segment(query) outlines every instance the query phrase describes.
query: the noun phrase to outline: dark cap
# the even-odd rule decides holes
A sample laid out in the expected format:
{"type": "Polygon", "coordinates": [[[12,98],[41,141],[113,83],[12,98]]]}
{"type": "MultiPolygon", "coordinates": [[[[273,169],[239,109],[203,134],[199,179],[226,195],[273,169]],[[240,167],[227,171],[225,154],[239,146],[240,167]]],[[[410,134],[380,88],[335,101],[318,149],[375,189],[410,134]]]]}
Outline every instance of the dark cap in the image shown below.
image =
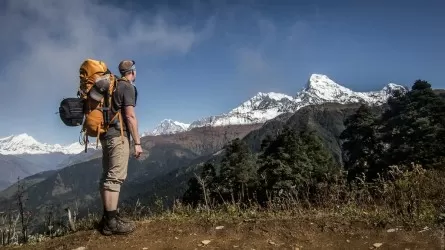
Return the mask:
{"type": "Polygon", "coordinates": [[[133,60],[124,60],[120,62],[118,68],[120,73],[123,74],[132,70],[135,70],[135,61],[133,60]]]}
{"type": "Polygon", "coordinates": [[[104,76],[97,78],[95,83],[89,92],[90,97],[95,100],[98,101],[102,100],[103,96],[104,98],[104,93],[108,91],[109,90],[110,82],[109,75],[104,75],[104,76]]]}

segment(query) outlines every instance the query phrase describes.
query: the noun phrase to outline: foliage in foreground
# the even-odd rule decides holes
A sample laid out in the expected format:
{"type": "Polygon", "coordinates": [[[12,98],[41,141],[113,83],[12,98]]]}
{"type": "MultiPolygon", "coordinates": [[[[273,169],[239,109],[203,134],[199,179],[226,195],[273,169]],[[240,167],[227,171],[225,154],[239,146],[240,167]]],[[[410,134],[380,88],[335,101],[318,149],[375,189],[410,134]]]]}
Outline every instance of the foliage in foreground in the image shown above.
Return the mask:
{"type": "MultiPolygon", "coordinates": [[[[380,178],[371,182],[361,179],[353,185],[349,185],[343,177],[333,180],[330,185],[320,184],[316,185],[316,195],[312,194],[317,203],[311,202],[303,198],[299,198],[292,193],[283,192],[266,202],[266,205],[251,201],[247,204],[242,201],[227,201],[209,204],[200,203],[193,205],[184,203],[178,200],[171,208],[163,207],[164,202],[160,198],[155,207],[150,207],[137,203],[130,207],[122,207],[120,212],[125,216],[137,221],[143,221],[150,220],[163,222],[164,221],[192,222],[216,224],[222,222],[228,223],[232,222],[238,223],[242,220],[258,220],[291,219],[306,220],[320,224],[329,224],[333,221],[351,222],[361,221],[370,227],[404,227],[405,230],[422,228],[426,226],[433,227],[437,226],[441,219],[436,208],[441,208],[445,199],[444,187],[445,183],[445,172],[436,170],[426,170],[417,165],[412,167],[412,171],[397,167],[391,167],[390,174],[395,180],[388,181],[380,178]]],[[[59,227],[52,231],[48,230],[43,234],[29,235],[28,244],[32,244],[78,231],[95,229],[100,218],[100,214],[90,214],[79,220],[75,221],[75,230],[69,227],[68,222],[65,227],[59,227]]],[[[12,240],[9,244],[16,244],[24,242],[19,237],[12,240]]]]}

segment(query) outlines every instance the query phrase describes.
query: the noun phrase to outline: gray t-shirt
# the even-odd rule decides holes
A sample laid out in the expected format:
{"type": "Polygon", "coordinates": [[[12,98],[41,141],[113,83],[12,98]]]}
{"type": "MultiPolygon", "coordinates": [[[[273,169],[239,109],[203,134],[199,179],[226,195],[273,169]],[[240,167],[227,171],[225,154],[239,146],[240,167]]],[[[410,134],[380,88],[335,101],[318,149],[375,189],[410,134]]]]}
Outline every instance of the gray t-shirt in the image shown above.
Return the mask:
{"type": "MultiPolygon", "coordinates": [[[[130,133],[128,129],[127,130],[128,124],[126,120],[125,110],[125,106],[136,106],[137,96],[137,90],[135,86],[129,82],[122,79],[119,79],[117,83],[116,89],[113,95],[111,109],[111,114],[110,119],[116,114],[119,109],[121,110],[122,118],[124,122],[123,127],[124,132],[124,136],[130,137],[130,133]]],[[[100,136],[100,139],[107,139],[115,137],[120,135],[120,127],[111,125],[109,129],[106,134],[100,136]]],[[[116,122],[118,119],[116,116],[116,122]]]]}

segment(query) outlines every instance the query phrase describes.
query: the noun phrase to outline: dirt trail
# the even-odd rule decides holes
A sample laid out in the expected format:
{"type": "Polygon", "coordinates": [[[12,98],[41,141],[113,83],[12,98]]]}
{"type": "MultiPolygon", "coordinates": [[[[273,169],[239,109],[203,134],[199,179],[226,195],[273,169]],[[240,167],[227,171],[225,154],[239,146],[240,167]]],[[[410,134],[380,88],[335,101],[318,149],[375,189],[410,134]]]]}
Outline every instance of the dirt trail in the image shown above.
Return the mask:
{"type": "Polygon", "coordinates": [[[370,229],[358,224],[352,225],[348,223],[314,223],[310,221],[288,220],[275,220],[262,221],[242,221],[235,223],[226,223],[211,224],[200,222],[182,221],[153,221],[139,222],[137,230],[132,234],[125,236],[117,236],[105,237],[95,230],[80,232],[63,237],[45,241],[37,244],[17,247],[21,249],[129,249],[221,249],[337,249],[431,249],[443,249],[440,235],[432,230],[427,230],[422,232],[416,231],[393,230],[383,229],[370,229]],[[206,240],[211,241],[206,244],[201,243],[206,240]],[[381,246],[374,245],[376,243],[382,243],[381,246]]]}

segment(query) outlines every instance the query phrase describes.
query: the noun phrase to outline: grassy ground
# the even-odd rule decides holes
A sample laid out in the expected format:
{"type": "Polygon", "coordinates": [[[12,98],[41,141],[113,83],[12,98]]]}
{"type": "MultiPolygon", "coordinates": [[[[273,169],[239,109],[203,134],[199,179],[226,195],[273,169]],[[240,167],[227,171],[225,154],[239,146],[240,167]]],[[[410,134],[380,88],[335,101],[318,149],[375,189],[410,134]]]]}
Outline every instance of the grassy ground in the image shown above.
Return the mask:
{"type": "Polygon", "coordinates": [[[297,211],[278,213],[250,211],[244,211],[228,208],[228,210],[208,213],[204,211],[199,213],[186,211],[179,211],[161,214],[150,218],[140,218],[136,231],[129,235],[108,237],[93,229],[92,220],[82,225],[88,229],[52,239],[46,239],[38,243],[32,243],[22,246],[10,246],[4,249],[85,249],[127,249],[198,249],[202,248],[213,249],[377,249],[444,249],[442,229],[432,226],[416,225],[408,228],[397,224],[379,224],[376,220],[376,214],[364,213],[360,216],[346,216],[346,214],[333,211],[306,211],[302,213],[297,211]]]}
{"type": "Polygon", "coordinates": [[[265,207],[257,206],[255,202],[244,208],[237,203],[225,203],[218,205],[209,205],[208,210],[204,204],[194,209],[177,202],[170,211],[162,207],[163,202],[159,201],[156,206],[148,208],[140,205],[124,208],[121,212],[137,221],[138,229],[130,235],[106,237],[94,229],[94,225],[99,219],[98,215],[85,218],[75,223],[77,232],[71,233],[61,232],[65,236],[55,237],[30,237],[30,242],[22,246],[9,246],[4,249],[77,249],[125,249],[197,249],[201,248],[220,249],[377,249],[445,249],[445,239],[443,235],[445,194],[445,175],[443,171],[426,172],[420,169],[417,171],[401,172],[395,182],[378,182],[372,185],[366,183],[359,189],[350,190],[342,183],[319,186],[313,201],[288,196],[284,196],[265,207]]]}

